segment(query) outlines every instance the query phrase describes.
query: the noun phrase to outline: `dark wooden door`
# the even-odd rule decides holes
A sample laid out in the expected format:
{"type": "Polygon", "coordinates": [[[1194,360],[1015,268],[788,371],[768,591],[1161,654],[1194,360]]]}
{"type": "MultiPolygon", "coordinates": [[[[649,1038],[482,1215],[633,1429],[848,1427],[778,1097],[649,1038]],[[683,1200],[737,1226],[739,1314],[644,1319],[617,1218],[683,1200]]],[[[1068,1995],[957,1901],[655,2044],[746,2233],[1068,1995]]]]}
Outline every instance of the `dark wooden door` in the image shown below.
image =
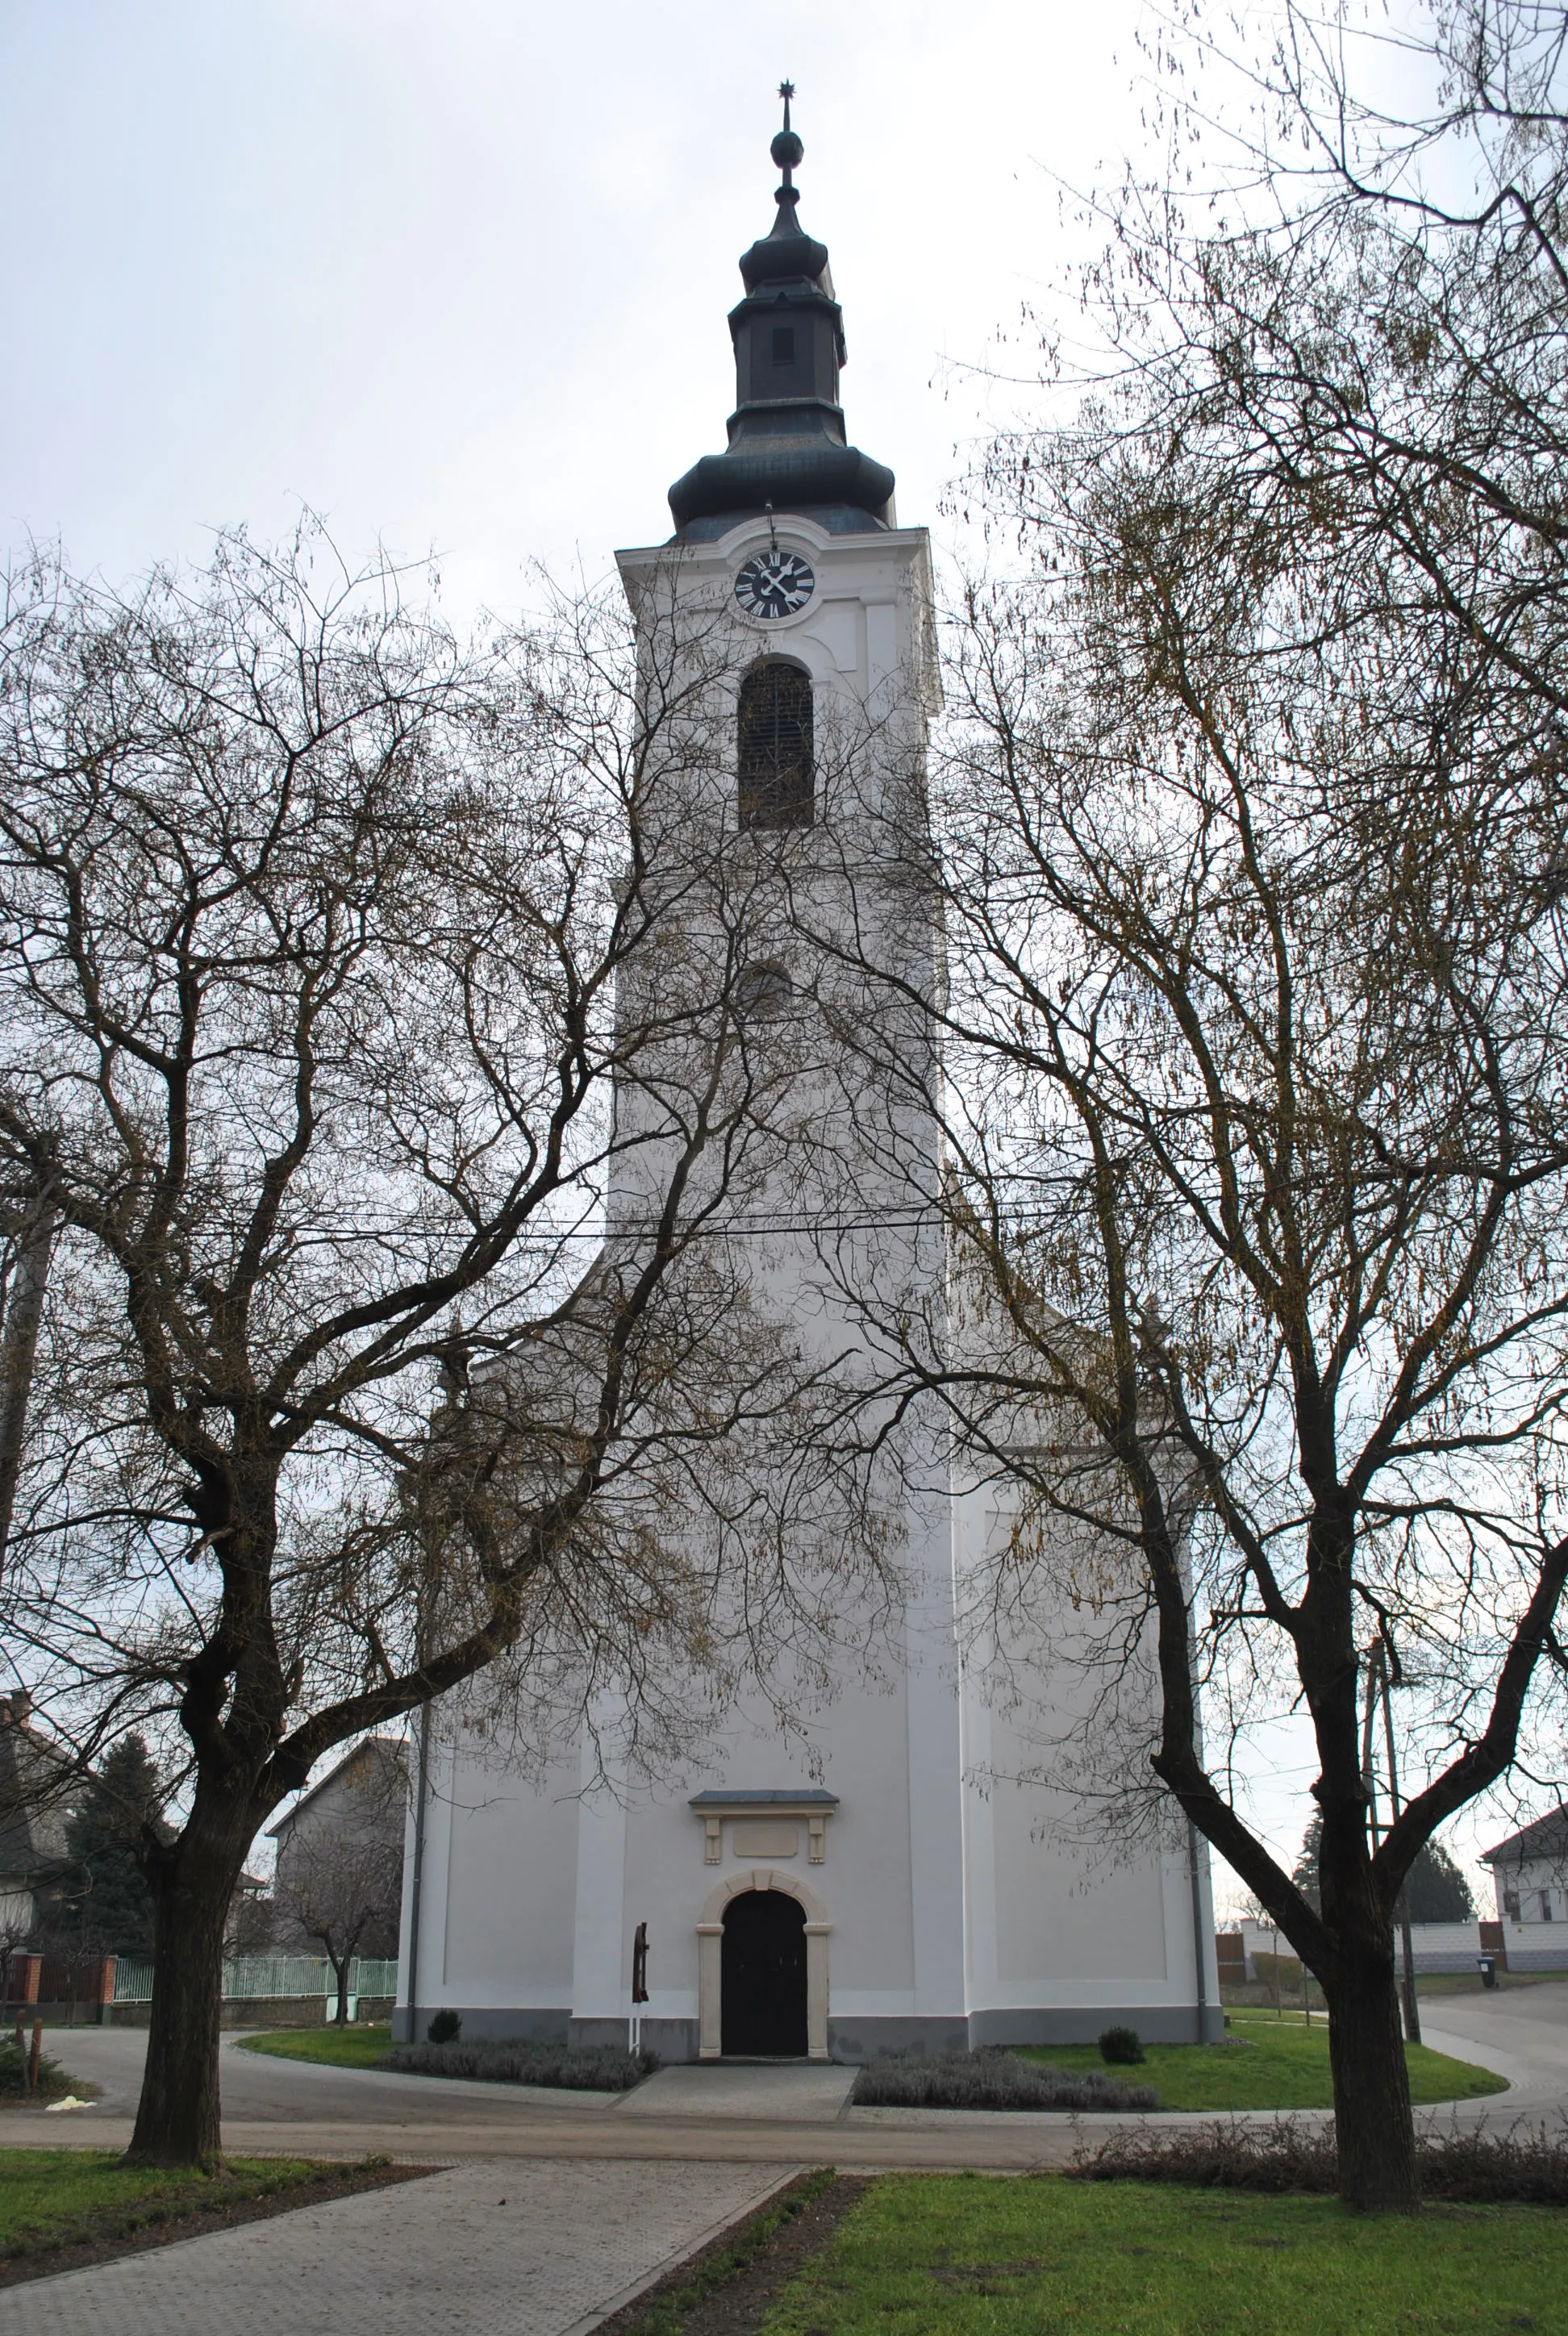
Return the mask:
{"type": "Polygon", "coordinates": [[[799,1902],[782,1892],[747,1892],[728,1902],[722,1944],[722,2050],[726,2057],[804,2058],[807,2050],[804,1911],[799,1902]]]}

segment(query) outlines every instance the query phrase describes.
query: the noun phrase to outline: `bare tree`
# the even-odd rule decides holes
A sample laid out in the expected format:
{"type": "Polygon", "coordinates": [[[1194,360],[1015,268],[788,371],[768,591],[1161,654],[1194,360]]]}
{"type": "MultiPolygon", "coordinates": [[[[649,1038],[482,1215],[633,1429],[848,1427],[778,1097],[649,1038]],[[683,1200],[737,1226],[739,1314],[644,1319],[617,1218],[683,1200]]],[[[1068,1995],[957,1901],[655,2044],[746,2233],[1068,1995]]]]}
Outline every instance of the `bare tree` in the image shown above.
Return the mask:
{"type": "MultiPolygon", "coordinates": [[[[998,1596],[1069,1604],[1117,1725],[1137,1708],[1118,1689],[1154,1637],[1159,1680],[1143,1740],[1153,1779],[1232,1864],[1326,1992],[1344,2196],[1359,2206],[1415,2202],[1414,2138],[1395,1976],[1392,1915],[1404,1881],[1436,1826],[1507,1775],[1529,1737],[1542,1669],[1562,1670],[1564,1329],[1568,1322],[1564,727],[1563,356],[1557,44],[1494,161],[1529,167],[1537,193],[1445,209],[1322,161],[1296,208],[1281,167],[1265,225],[1187,229],[1174,196],[1121,196],[1115,245],[1090,289],[1111,355],[1072,422],[998,439],[978,487],[995,537],[1023,548],[1023,570],[973,586],[954,626],[940,889],[950,950],[941,1084],[863,1024],[862,1056],[944,1114],[959,1314],[883,1320],[911,1385],[941,1390],[969,1463],[1020,1489],[1023,1507],[998,1596]],[[1310,1715],[1319,1758],[1321,1906],[1311,1904],[1245,1818],[1227,1753],[1254,1720],[1295,1708],[1310,1715]],[[1403,1694],[1408,1738],[1406,1806],[1378,1843],[1368,1833],[1359,1683],[1375,1649],[1403,1694]]],[[[1488,31],[1540,16],[1458,11],[1456,73],[1488,31]]]]}
{"type": "Polygon", "coordinates": [[[305,1937],[318,1942],[332,1966],[336,1985],[336,2024],[347,2023],[350,1968],[356,1955],[395,1952],[402,1888],[402,1842],[335,1828],[313,1833],[293,1844],[275,1895],[279,1917],[305,1937]]]}
{"type": "Polygon", "coordinates": [[[5,1562],[22,1462],[39,1330],[56,1220],[44,1172],[44,1181],[30,1178],[0,1219],[5,1239],[4,1270],[0,1271],[0,1566],[5,1562]]]}
{"type": "Polygon", "coordinates": [[[27,1529],[12,1536],[5,1641],[83,1764],[131,1725],[163,1731],[180,1825],[142,1845],[156,1907],[156,1970],[147,2066],[131,2154],[146,2160],[209,2160],[219,2147],[218,2016],[225,1915],[257,1828],[331,1747],[491,1671],[504,1702],[530,1686],[614,1674],[656,1702],[714,1647],[714,1568],[764,1531],[733,1470],[791,1386],[789,1361],[706,1230],[729,1203],[767,1126],[767,1085],[730,1005],[745,965],[746,919],[710,913],[725,878],[679,820],[649,820],[711,751],[702,709],[720,659],[645,624],[639,666],[626,621],[598,604],[558,605],[535,628],[462,647],[383,564],[352,577],[311,530],[288,555],[224,540],[209,572],[118,599],[42,562],[13,580],[0,647],[0,1158],[15,1183],[47,1173],[58,1222],[29,1447],[27,1529]],[[607,1163],[639,1160],[638,1207],[604,1234],[607,1163]],[[726,1528],[699,1540],[670,1526],[706,1499],[726,1528]],[[611,1120],[611,1084],[639,1108],[611,1120]]]}

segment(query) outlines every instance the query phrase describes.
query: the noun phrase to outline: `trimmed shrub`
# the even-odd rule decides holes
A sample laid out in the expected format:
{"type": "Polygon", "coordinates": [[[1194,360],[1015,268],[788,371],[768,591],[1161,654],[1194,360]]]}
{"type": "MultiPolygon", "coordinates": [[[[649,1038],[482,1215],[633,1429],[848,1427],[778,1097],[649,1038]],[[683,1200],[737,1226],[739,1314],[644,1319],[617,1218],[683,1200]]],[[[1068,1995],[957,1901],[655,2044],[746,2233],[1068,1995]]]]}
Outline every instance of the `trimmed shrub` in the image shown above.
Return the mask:
{"type": "Polygon", "coordinates": [[[461,2014],[450,2009],[436,2011],[427,2027],[427,2037],[430,2043],[440,2046],[455,2040],[460,2037],[462,2025],[461,2014]]]}
{"type": "Polygon", "coordinates": [[[1204,2187],[1230,2187],[1272,2192],[1332,2192],[1338,2187],[1337,2159],[1331,2124],[1306,2126],[1295,2119],[1281,2118],[1269,2125],[1221,2122],[1158,2135],[1144,2131],[1111,2136],[1096,2148],[1076,2151],[1067,2171],[1078,2179],[1163,2181],[1204,2187]]]}
{"type": "Polygon", "coordinates": [[[1135,2065],[1144,2063],[1146,2057],[1141,2038],[1135,2029],[1123,2025],[1113,2025],[1101,2033],[1097,2040],[1102,2059],[1110,2065],[1135,2065]]]}
{"type": "Polygon", "coordinates": [[[1561,2125],[1554,2135],[1544,2126],[1532,2128],[1518,2123],[1497,2134],[1485,2127],[1460,2128],[1456,2122],[1446,2133],[1427,2132],[1417,2138],[1417,2160],[1422,2194],[1428,2198],[1471,2202],[1501,2201],[1568,2205],[1568,2125],[1561,2125]]]}
{"type": "MultiPolygon", "coordinates": [[[[31,2048],[29,2034],[19,2055],[13,2038],[0,2039],[0,2096],[29,2096],[27,2078],[31,2048]]],[[[46,2053],[42,2053],[39,2063],[37,2098],[64,2091],[70,2081],[57,2060],[46,2053]]]]}
{"type": "Polygon", "coordinates": [[[612,2092],[627,2090],[661,2065],[656,2053],[645,2050],[635,2055],[612,2046],[572,2049],[521,2039],[453,2041],[393,2046],[381,2066],[398,2072],[465,2078],[488,2081],[612,2092]]]}
{"type": "MultiPolygon", "coordinates": [[[[1279,2118],[1271,2126],[1223,2122],[1157,2135],[1144,2130],[1112,2136],[1093,2149],[1079,2149],[1066,2171],[1076,2179],[1175,2183],[1198,2187],[1331,2194],[1338,2189],[1337,2151],[1331,2122],[1309,2126],[1294,2118],[1279,2118]]],[[[1568,2205],[1568,2123],[1554,2133],[1517,2124],[1500,2133],[1483,2125],[1462,2128],[1456,2122],[1445,2132],[1428,2128],[1417,2135],[1419,2188],[1426,2198],[1466,2203],[1505,2202],[1568,2205]]]]}
{"type": "Polygon", "coordinates": [[[1125,2111],[1158,2109],[1159,2095],[1151,2088],[1132,2086],[1093,2071],[1071,2072],[1019,2059],[1003,2048],[989,2048],[974,2053],[945,2053],[927,2057],[903,2054],[889,2055],[860,2069],[852,2098],[855,2105],[950,2108],[1125,2111]]]}

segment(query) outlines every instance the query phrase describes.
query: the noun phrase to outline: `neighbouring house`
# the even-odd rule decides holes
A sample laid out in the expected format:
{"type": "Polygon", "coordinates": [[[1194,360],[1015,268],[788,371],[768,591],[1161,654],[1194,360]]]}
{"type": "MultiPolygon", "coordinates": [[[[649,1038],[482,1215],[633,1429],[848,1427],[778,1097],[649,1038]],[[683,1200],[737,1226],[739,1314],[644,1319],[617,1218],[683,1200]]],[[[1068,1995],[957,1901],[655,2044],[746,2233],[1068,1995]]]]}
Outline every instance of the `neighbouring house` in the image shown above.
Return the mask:
{"type": "Polygon", "coordinates": [[[14,1945],[35,1932],[46,1919],[50,1901],[63,1880],[68,1865],[65,1828],[73,1770],[65,1757],[30,1723],[31,1702],[24,1690],[0,1698],[0,1938],[14,1945]]]}
{"type": "Polygon", "coordinates": [[[225,1934],[225,1953],[229,1958],[265,1953],[274,1946],[278,1923],[277,1910],[267,1878],[242,1871],[231,1900],[225,1934]]]}
{"type": "MultiPolygon", "coordinates": [[[[1482,1862],[1491,1867],[1499,1922],[1524,1927],[1568,1924],[1568,1806],[1560,1807],[1485,1852],[1482,1862]]],[[[1568,1933],[1564,1931],[1562,1961],[1568,1968],[1568,1933]]]]}
{"type": "Polygon", "coordinates": [[[360,1741],[268,1831],[278,1848],[273,1897],[278,1944],[322,1952],[322,1921],[334,1934],[341,1928],[353,1932],[357,1953],[387,1958],[397,1952],[397,1913],[409,1787],[406,1745],[399,1738],[372,1736],[360,1741]],[[388,1865],[393,1869],[390,1896],[384,1912],[388,1865]]]}

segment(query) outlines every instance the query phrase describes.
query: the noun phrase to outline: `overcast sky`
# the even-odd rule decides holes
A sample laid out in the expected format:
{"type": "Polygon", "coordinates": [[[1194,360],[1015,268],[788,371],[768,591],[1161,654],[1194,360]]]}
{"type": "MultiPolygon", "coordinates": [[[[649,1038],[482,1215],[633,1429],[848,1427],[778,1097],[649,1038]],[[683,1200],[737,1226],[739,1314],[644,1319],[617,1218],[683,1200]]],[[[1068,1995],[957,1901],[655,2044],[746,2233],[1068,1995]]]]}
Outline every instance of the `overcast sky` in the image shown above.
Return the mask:
{"type": "Polygon", "coordinates": [[[404,553],[439,547],[449,599],[514,605],[531,558],[602,572],[611,549],[667,535],[666,487],[701,453],[720,448],[735,385],[725,316],[740,293],[736,257],[772,221],[777,81],[796,80],[803,223],[829,243],[850,341],[844,391],[852,438],[897,470],[901,517],[929,521],[979,411],[974,384],[950,369],[980,360],[1061,258],[1055,178],[1092,184],[1136,133],[1133,0],[1086,7],[1012,0],[795,0],[789,11],[601,0],[550,9],[503,0],[269,0],[267,5],[5,4],[0,100],[9,187],[5,254],[13,350],[0,383],[0,511],[7,541],[61,535],[73,560],[120,578],[232,521],[277,535],[303,499],[326,512],[348,549],[382,535],[404,553]]]}
{"type": "MultiPolygon", "coordinates": [[[[510,0],[213,0],[0,1],[0,131],[7,162],[5,307],[11,343],[0,376],[0,526],[9,549],[59,536],[74,563],[122,581],[162,556],[201,557],[213,527],[242,521],[265,539],[288,531],[302,501],[323,512],[351,554],[380,537],[405,556],[437,550],[449,608],[517,607],[533,560],[600,577],[614,549],[667,535],[667,486],[701,453],[720,448],[735,385],[725,316],[740,294],[737,255],[772,223],[777,81],[796,81],[803,224],[829,244],[851,348],[843,391],[852,439],[896,470],[900,519],[952,535],[939,502],[986,421],[1013,413],[1027,394],[982,378],[1026,303],[1042,297],[1076,250],[1058,190],[1106,185],[1144,135],[1137,1],[793,0],[789,10],[604,0],[547,8],[510,0]]],[[[1304,1727],[1290,1723],[1254,1753],[1254,1815],[1292,1854],[1313,1766],[1304,1727]]],[[[1504,1825],[1488,1813],[1454,1830],[1466,1861],[1504,1825]]]]}

